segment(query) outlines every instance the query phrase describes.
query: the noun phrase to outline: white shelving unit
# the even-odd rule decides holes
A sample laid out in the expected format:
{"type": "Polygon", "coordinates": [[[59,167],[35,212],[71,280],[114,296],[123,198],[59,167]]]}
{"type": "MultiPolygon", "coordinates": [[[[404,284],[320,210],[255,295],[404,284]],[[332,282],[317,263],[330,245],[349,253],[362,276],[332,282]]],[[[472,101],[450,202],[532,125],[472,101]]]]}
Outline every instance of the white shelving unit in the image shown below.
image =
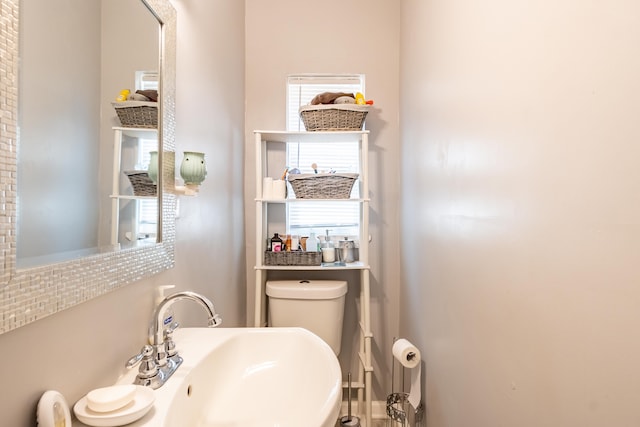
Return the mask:
{"type": "Polygon", "coordinates": [[[112,205],[111,245],[118,245],[120,201],[125,200],[155,199],[158,197],[152,196],[120,195],[120,180],[124,169],[122,163],[122,144],[125,136],[135,138],[158,139],[158,129],[150,128],[113,127],[114,135],[114,148],[113,161],[112,184],[112,191],[111,195],[112,205]]]}
{"type": "MultiPolygon", "coordinates": [[[[371,426],[372,404],[372,380],[373,370],[371,360],[371,343],[373,336],[371,330],[370,314],[369,241],[368,135],[369,131],[319,132],[263,131],[254,131],[256,154],[256,197],[255,201],[256,213],[256,249],[255,306],[254,327],[267,327],[267,299],[265,293],[265,284],[270,273],[274,271],[340,271],[355,270],[359,271],[360,289],[359,336],[359,370],[356,381],[352,383],[352,388],[357,389],[359,416],[365,420],[367,426],[371,426]],[[267,200],[262,197],[262,181],[267,172],[267,154],[270,148],[284,151],[284,144],[289,142],[301,143],[322,142],[329,150],[332,143],[357,142],[359,147],[359,178],[357,182],[360,187],[360,199],[347,199],[340,201],[346,203],[357,203],[360,209],[359,234],[359,261],[342,266],[327,265],[317,266],[268,266],[263,264],[263,254],[266,249],[268,225],[268,207],[272,204],[315,203],[328,200],[318,199],[301,199],[267,200]]],[[[343,388],[348,387],[345,381],[343,388]]]]}

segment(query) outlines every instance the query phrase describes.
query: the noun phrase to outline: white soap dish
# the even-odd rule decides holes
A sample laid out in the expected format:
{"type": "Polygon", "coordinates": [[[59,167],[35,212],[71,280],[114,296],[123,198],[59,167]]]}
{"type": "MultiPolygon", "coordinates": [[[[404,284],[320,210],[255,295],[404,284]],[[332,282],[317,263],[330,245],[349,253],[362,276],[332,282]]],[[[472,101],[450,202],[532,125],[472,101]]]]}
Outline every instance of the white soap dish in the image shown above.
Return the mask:
{"type": "MultiPolygon", "coordinates": [[[[100,427],[111,427],[122,426],[133,422],[143,417],[152,407],[155,400],[154,390],[150,388],[136,385],[133,398],[123,406],[111,411],[103,412],[96,411],[91,409],[88,402],[88,396],[92,392],[82,398],[74,405],[73,409],[77,418],[86,425],[100,427]]],[[[107,391],[102,391],[96,395],[92,395],[93,399],[104,402],[104,398],[101,394],[107,395],[108,405],[115,406],[113,396],[119,394],[121,398],[120,401],[125,400],[126,394],[126,389],[120,389],[115,393],[107,391]]],[[[92,406],[96,402],[92,401],[92,406]]]]}
{"type": "Polygon", "coordinates": [[[44,393],[40,399],[37,406],[37,423],[38,427],[72,427],[69,407],[63,396],[58,391],[50,390],[44,393]]]}

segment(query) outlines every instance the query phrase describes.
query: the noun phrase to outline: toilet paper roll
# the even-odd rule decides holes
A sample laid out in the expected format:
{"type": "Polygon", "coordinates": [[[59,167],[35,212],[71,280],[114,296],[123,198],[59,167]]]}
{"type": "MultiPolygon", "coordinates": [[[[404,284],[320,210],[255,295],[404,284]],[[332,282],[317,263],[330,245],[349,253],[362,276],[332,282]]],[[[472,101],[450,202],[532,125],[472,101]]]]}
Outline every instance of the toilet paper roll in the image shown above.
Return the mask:
{"type": "Polygon", "coordinates": [[[264,177],[263,180],[262,194],[262,198],[268,200],[273,198],[273,179],[270,177],[264,177]]]}
{"type": "Polygon", "coordinates": [[[273,198],[276,199],[285,199],[286,197],[286,184],[284,180],[273,180],[273,198]]]}
{"type": "Polygon", "coordinates": [[[411,386],[408,398],[409,403],[416,409],[418,408],[421,398],[421,358],[420,351],[411,343],[405,339],[399,339],[394,342],[392,349],[392,352],[395,359],[398,360],[403,367],[411,369],[411,386]]]}
{"type": "Polygon", "coordinates": [[[410,369],[414,368],[420,364],[420,351],[411,343],[405,339],[397,339],[393,345],[392,350],[394,357],[405,367],[410,369]]]}

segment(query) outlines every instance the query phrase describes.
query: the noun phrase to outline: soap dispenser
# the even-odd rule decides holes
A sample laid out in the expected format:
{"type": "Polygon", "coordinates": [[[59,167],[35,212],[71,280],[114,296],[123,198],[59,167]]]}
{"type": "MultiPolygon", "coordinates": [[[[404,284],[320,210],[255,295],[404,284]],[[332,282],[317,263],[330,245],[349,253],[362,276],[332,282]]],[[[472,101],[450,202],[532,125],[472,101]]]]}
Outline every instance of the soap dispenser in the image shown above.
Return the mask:
{"type": "Polygon", "coordinates": [[[329,232],[332,230],[326,229],[325,232],[324,240],[325,241],[321,242],[321,249],[327,248],[331,248],[333,247],[333,243],[329,234],[329,232]]]}
{"type": "Polygon", "coordinates": [[[329,229],[326,230],[326,235],[324,236],[324,240],[321,244],[322,258],[323,262],[327,263],[331,263],[335,262],[335,251],[333,243],[329,234],[329,229]]]}

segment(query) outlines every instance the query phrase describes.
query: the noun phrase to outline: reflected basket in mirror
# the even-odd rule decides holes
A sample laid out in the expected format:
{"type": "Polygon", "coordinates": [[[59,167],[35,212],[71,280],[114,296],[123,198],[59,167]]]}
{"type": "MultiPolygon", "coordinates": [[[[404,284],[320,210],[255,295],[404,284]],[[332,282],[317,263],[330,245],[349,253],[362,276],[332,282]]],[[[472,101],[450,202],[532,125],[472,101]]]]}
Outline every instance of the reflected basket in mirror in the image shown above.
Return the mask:
{"type": "Polygon", "coordinates": [[[123,127],[142,128],[157,128],[158,124],[158,102],[138,101],[124,101],[120,102],[111,102],[123,127]]]}
{"type": "Polygon", "coordinates": [[[134,196],[151,196],[155,197],[157,194],[157,187],[150,178],[147,171],[137,171],[125,171],[123,172],[128,178],[133,188],[134,196]]]}

